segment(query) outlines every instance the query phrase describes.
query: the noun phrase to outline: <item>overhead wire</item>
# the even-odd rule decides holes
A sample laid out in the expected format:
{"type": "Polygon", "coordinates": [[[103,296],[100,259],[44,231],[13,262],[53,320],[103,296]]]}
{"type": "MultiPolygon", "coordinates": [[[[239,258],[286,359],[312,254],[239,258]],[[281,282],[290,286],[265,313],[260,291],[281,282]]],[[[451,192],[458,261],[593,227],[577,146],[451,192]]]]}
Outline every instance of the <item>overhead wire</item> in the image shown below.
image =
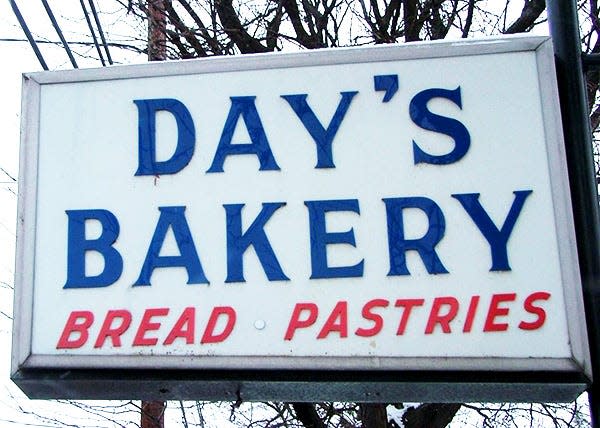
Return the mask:
{"type": "Polygon", "coordinates": [[[102,66],[106,66],[106,64],[103,56],[102,51],[99,45],[92,23],[90,19],[89,14],[85,5],[84,0],[80,0],[80,2],[86,21],[91,34],[93,39],[93,41],[102,64],[102,66]]]}
{"type": "MultiPolygon", "coordinates": [[[[108,45],[118,48],[132,51],[138,54],[146,53],[144,50],[133,45],[124,44],[122,43],[108,42],[108,45]]],[[[0,37],[0,42],[27,42],[27,39],[13,38],[4,38],[0,37]]],[[[93,43],[85,41],[69,41],[70,45],[90,46],[93,43]]],[[[37,44],[47,44],[56,45],[57,43],[53,41],[47,40],[37,40],[37,44]]]]}
{"type": "Polygon", "coordinates": [[[94,5],[94,0],[89,0],[90,8],[96,24],[97,29],[101,39],[106,55],[108,61],[111,66],[113,63],[110,53],[108,44],[105,37],[96,9],[94,5]]]}
{"type": "MultiPolygon", "coordinates": [[[[109,45],[102,27],[98,12],[96,8],[93,0],[88,0],[89,6],[101,41],[102,49],[101,47],[89,13],[84,0],[80,0],[80,4],[90,33],[96,50],[102,66],[106,66],[106,62],[102,50],[103,47],[107,61],[112,66],[113,60],[110,53],[109,45]]],[[[15,0],[9,0],[12,9],[22,29],[40,64],[44,70],[50,70],[38,46],[38,43],[44,43],[36,41],[28,27],[26,22],[17,5],[15,0]]],[[[71,49],[65,37],[47,0],[41,0],[48,16],[66,52],[73,67],[78,69],[78,65],[71,49]]]]}
{"type": "Polygon", "coordinates": [[[0,165],[0,171],[6,175],[12,182],[16,182],[17,180],[3,168],[0,165]]]}
{"type": "Polygon", "coordinates": [[[64,37],[62,32],[47,1],[48,0],[41,0],[51,22],[56,32],[59,37],[66,52],[74,68],[78,68],[78,66],[71,50],[67,42],[64,37]]]}
{"type": "Polygon", "coordinates": [[[15,1],[13,0],[8,0],[14,13],[32,48],[40,64],[45,71],[49,70],[48,66],[44,59],[42,54],[38,47],[36,42],[31,33],[15,1]]]}

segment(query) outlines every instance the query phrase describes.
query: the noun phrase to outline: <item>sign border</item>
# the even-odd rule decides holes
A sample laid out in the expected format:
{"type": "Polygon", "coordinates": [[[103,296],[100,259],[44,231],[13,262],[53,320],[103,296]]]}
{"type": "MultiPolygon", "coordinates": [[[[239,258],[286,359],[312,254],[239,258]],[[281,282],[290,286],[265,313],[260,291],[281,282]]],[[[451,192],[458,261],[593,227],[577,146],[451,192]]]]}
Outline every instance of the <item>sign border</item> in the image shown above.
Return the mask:
{"type": "MultiPolygon", "coordinates": [[[[187,373],[190,369],[201,369],[209,378],[227,369],[233,369],[246,384],[253,385],[255,373],[263,373],[262,383],[274,373],[302,373],[306,370],[318,370],[320,377],[345,372],[402,373],[400,379],[411,373],[427,379],[424,373],[433,374],[434,381],[440,373],[457,373],[452,385],[470,384],[468,372],[477,378],[486,373],[504,374],[500,378],[512,378],[511,374],[544,373],[560,391],[582,391],[591,377],[591,368],[585,324],[582,294],[562,132],[552,45],[550,37],[518,36],[406,44],[359,48],[339,48],[287,54],[260,54],[135,65],[96,69],[30,73],[23,75],[21,168],[18,210],[12,365],[12,377],[24,390],[31,383],[43,391],[41,378],[62,370],[77,370],[85,378],[110,379],[110,373],[120,373],[124,370],[142,369],[144,374],[140,379],[151,379],[158,368],[174,373],[187,373]],[[35,253],[35,232],[32,227],[36,221],[40,94],[42,86],[60,83],[116,80],[250,70],[393,61],[412,59],[482,55],[524,51],[535,52],[536,56],[548,159],[557,228],[563,288],[572,358],[554,358],[424,357],[415,358],[397,357],[250,357],[240,356],[92,356],[74,355],[34,355],[31,350],[35,253]]],[[[101,397],[100,393],[90,389],[91,398],[101,397]]],[[[311,388],[318,393],[317,382],[311,388]]],[[[484,382],[488,389],[492,383],[484,382]]],[[[195,379],[199,375],[193,370],[195,379]]]]}

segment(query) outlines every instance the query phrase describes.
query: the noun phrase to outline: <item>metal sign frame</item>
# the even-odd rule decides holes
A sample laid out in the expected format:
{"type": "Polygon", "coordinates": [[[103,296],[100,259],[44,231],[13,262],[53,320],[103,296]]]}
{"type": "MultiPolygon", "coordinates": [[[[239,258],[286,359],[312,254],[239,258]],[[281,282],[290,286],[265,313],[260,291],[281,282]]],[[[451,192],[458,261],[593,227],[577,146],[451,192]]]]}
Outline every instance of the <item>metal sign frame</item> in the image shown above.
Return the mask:
{"type": "MultiPolygon", "coordinates": [[[[110,69],[25,74],[25,92],[23,100],[23,118],[35,118],[24,123],[19,207],[17,273],[15,292],[15,314],[12,369],[12,379],[31,397],[98,398],[189,399],[212,399],[315,401],[325,400],[370,401],[376,402],[409,400],[430,401],[568,401],[584,389],[589,381],[589,358],[581,311],[579,311],[580,291],[578,287],[566,287],[570,334],[573,356],[569,360],[503,359],[502,363],[475,358],[438,359],[405,361],[401,371],[395,361],[373,360],[360,364],[342,359],[331,359],[325,363],[296,358],[296,365],[289,365],[289,357],[280,361],[242,358],[220,360],[208,366],[196,366],[185,361],[175,364],[163,364],[161,357],[100,357],[100,361],[90,361],[90,357],[36,355],[31,352],[32,318],[35,256],[34,251],[36,208],[38,122],[34,120],[39,115],[40,86],[66,82],[78,82],[255,69],[279,68],[364,61],[382,61],[522,51],[539,51],[538,65],[543,102],[547,137],[558,141],[562,139],[557,105],[552,101],[556,85],[550,53],[552,48],[548,38],[519,36],[478,42],[474,40],[359,49],[341,49],[288,55],[255,55],[238,58],[220,58],[203,61],[168,63],[110,69]]],[[[561,232],[561,254],[567,261],[562,282],[578,284],[574,249],[569,234],[571,222],[568,186],[559,178],[552,183],[560,195],[555,215],[568,225],[561,232]]],[[[549,155],[552,169],[560,172],[564,154],[559,144],[549,155]]]]}

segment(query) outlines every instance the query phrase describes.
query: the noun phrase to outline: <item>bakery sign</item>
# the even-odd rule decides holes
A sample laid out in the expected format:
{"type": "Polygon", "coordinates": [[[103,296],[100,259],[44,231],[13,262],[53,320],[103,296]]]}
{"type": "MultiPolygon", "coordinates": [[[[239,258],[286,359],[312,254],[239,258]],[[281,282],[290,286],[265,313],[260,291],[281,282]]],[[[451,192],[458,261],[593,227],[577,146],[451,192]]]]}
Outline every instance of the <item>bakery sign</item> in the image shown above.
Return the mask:
{"type": "MultiPolygon", "coordinates": [[[[500,382],[526,372],[547,376],[550,390],[575,394],[586,387],[589,363],[572,218],[550,40],[536,36],[220,58],[86,70],[24,74],[22,145],[13,360],[13,379],[33,396],[70,396],[69,375],[83,372],[97,380],[109,373],[133,371],[148,381],[155,373],[207,373],[219,380],[219,373],[237,372],[237,387],[257,384],[247,373],[269,380],[269,373],[293,374],[311,387],[306,372],[319,379],[337,374],[425,373],[438,383],[437,372],[455,373],[448,386],[472,376],[499,373],[500,382]]],[[[102,393],[82,386],[83,396],[100,397],[102,393]]],[[[135,380],[129,380],[129,395],[136,396],[135,380]]]]}

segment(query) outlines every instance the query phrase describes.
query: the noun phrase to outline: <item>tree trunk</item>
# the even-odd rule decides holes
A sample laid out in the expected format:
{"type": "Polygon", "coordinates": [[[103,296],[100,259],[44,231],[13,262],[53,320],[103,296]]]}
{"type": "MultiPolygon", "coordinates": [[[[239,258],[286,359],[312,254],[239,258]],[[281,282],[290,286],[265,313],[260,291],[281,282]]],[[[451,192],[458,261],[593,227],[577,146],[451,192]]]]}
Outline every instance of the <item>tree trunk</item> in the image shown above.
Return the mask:
{"type": "Polygon", "coordinates": [[[305,428],[325,428],[324,422],[322,421],[315,408],[315,405],[310,403],[301,403],[297,402],[295,403],[291,403],[297,418],[303,424],[305,428]]]}
{"type": "Polygon", "coordinates": [[[450,403],[440,404],[433,403],[429,404],[423,404],[415,408],[408,409],[401,419],[405,428],[419,428],[423,427],[434,428],[445,428],[452,420],[460,408],[461,404],[450,403]]]}
{"type": "Polygon", "coordinates": [[[361,404],[359,408],[360,410],[360,418],[362,422],[362,428],[387,428],[387,413],[385,404],[361,404]]]}

